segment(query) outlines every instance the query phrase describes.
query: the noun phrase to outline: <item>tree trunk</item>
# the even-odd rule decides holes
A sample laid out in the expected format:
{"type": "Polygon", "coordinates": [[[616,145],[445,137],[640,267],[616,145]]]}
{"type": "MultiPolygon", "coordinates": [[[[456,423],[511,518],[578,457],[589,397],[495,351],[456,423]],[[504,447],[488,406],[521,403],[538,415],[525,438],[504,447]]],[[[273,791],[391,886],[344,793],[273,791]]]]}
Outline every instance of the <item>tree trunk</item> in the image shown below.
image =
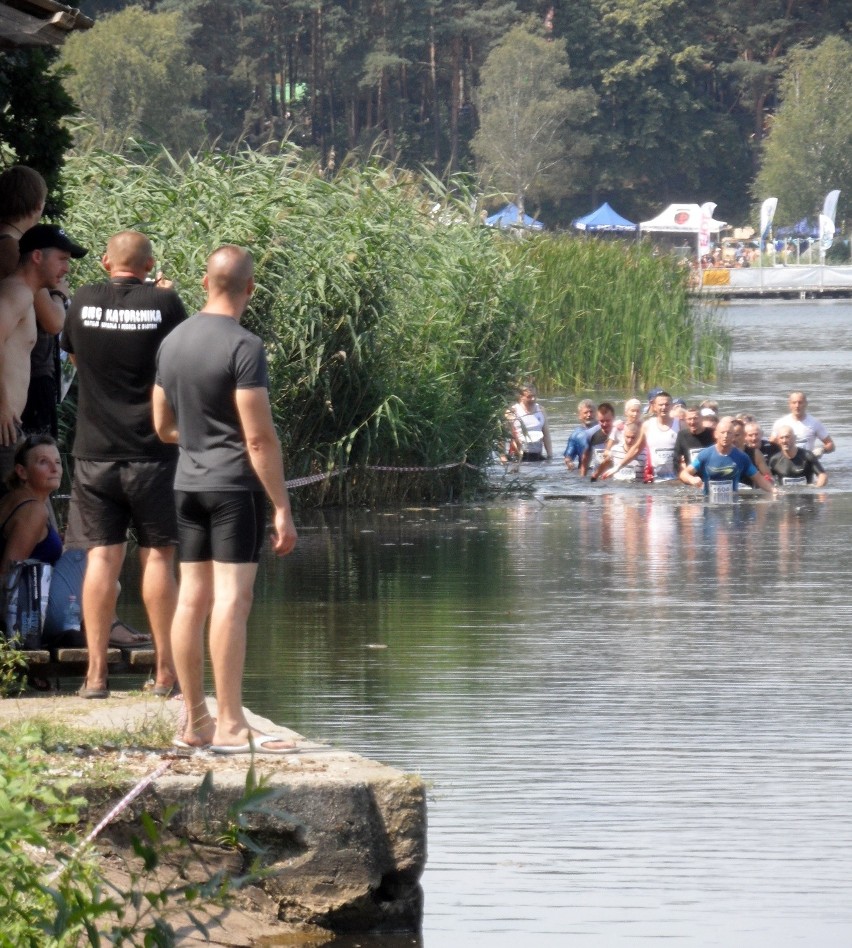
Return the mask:
{"type": "Polygon", "coordinates": [[[458,155],[460,92],[461,92],[462,44],[461,37],[457,36],[452,39],[451,60],[451,75],[450,128],[450,154],[447,172],[452,175],[457,170],[458,155]]]}
{"type": "Polygon", "coordinates": [[[437,173],[440,169],[440,105],[438,95],[437,66],[437,59],[434,22],[434,9],[430,9],[429,44],[429,53],[433,136],[433,148],[434,168],[437,173]]]}

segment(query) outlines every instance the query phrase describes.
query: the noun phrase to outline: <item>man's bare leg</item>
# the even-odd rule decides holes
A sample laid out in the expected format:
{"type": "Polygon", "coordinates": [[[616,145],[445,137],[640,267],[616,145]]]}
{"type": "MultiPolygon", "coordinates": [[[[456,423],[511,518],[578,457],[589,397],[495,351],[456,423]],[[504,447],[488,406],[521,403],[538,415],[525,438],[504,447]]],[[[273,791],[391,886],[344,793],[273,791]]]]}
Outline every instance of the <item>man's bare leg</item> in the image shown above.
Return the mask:
{"type": "Polygon", "coordinates": [[[140,547],[141,581],[141,591],[153,637],[156,653],[156,664],[155,685],[170,688],[177,679],[171,644],[171,629],[178,597],[178,590],[174,569],[175,546],[154,548],[140,547]]]}
{"type": "MultiPolygon", "coordinates": [[[[251,729],[242,707],[242,687],[246,648],[247,624],[253,601],[253,590],[258,564],[233,564],[213,561],[214,596],[210,624],[210,650],[216,689],[217,717],[213,744],[225,746],[246,743],[251,729]]],[[[268,743],[269,750],[293,746],[292,742],[286,741],[268,743]]]]}
{"type": "Polygon", "coordinates": [[[212,562],[183,562],[180,567],[180,583],[177,603],[171,630],[171,643],[175,666],[183,694],[187,718],[181,739],[192,746],[204,746],[213,740],[214,724],[207,707],[203,684],[203,657],[205,625],[212,606],[213,590],[212,562]]]}
{"type": "Polygon", "coordinates": [[[96,547],[89,549],[82,593],[82,608],[89,660],[85,686],[90,689],[102,689],[107,687],[108,671],[107,654],[110,631],[115,615],[118,591],[118,581],[126,551],[126,543],[96,547]]]}

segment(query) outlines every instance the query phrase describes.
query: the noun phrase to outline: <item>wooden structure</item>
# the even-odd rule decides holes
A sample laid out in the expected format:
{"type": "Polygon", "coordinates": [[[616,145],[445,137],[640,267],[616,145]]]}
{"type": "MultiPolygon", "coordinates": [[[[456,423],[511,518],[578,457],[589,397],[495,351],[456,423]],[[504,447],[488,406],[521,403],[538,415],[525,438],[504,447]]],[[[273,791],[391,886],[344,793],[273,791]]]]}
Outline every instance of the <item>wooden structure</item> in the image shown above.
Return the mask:
{"type": "Polygon", "coordinates": [[[72,31],[92,28],[94,20],[85,16],[77,9],[55,0],[0,0],[0,49],[7,50],[35,46],[59,46],[72,31]]]}
{"type": "MultiPolygon", "coordinates": [[[[34,675],[54,682],[56,690],[60,690],[60,680],[65,677],[84,677],[88,661],[88,652],[86,648],[57,648],[22,652],[28,661],[30,672],[34,675]]],[[[153,648],[121,648],[110,647],[106,656],[111,672],[115,674],[134,673],[149,674],[155,665],[155,653],[153,648]]]]}

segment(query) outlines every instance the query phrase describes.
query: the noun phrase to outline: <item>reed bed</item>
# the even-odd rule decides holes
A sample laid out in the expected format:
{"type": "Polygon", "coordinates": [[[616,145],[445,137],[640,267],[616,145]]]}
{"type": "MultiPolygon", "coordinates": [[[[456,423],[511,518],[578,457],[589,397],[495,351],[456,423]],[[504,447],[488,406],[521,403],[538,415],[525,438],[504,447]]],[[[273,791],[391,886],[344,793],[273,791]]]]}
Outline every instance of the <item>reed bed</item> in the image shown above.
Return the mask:
{"type": "Polygon", "coordinates": [[[647,247],[633,243],[593,240],[559,235],[536,237],[515,246],[511,256],[516,265],[527,269],[530,281],[528,315],[520,338],[524,367],[545,388],[571,391],[618,387],[638,389],[664,381],[666,385],[691,379],[712,380],[727,362],[731,341],[712,313],[699,310],[689,299],[685,267],[672,258],[654,256],[647,247]]]}
{"type": "Polygon", "coordinates": [[[669,263],[620,246],[545,237],[517,243],[478,225],[466,204],[390,165],[345,166],[330,181],[287,146],[274,153],[208,154],[176,162],[163,154],[141,161],[95,151],[69,158],[65,175],[68,232],[93,251],[73,268],[75,283],[104,278],[97,261],[111,233],[130,227],[150,235],[160,268],[175,281],[188,310],[203,304],[201,281],[207,255],[222,243],[237,243],[253,250],[258,288],[244,323],[264,339],[269,359],[272,407],[282,440],[289,478],[349,469],[349,473],[297,491],[301,504],[447,500],[464,496],[483,484],[481,474],[463,465],[440,471],[372,472],[368,465],[427,468],[464,461],[481,469],[500,437],[502,415],[516,380],[532,372],[545,387],[569,389],[709,374],[723,345],[713,325],[699,325],[689,309],[682,275],[669,263]]]}

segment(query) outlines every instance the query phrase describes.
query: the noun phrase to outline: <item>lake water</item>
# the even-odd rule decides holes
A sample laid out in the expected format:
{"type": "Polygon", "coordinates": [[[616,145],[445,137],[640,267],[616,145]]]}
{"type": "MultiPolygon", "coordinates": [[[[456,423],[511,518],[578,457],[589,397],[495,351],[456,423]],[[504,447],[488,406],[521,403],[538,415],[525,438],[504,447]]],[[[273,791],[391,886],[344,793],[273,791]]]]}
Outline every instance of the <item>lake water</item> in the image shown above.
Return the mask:
{"type": "MultiPolygon", "coordinates": [[[[830,486],[780,498],[744,497],[732,505],[709,505],[687,486],[617,487],[585,483],[558,464],[494,477],[528,481],[532,493],[462,508],[307,514],[300,516],[301,545],[286,562],[263,562],[252,623],[245,697],[250,708],[303,732],[421,775],[429,784],[429,863],[424,877],[425,919],[421,938],[356,940],[359,945],[488,946],[610,946],[655,942],[708,946],[852,945],[852,562],[849,555],[852,506],[852,308],[848,302],[731,305],[722,312],[736,339],[730,373],[718,383],[672,393],[692,398],[716,396],[723,412],[752,411],[767,427],[785,411],[788,390],[802,387],[839,446],[826,460],[830,486]]],[[[574,423],[576,397],[544,399],[560,450],[574,423]]],[[[593,393],[623,403],[626,392],[593,393]]]]}

